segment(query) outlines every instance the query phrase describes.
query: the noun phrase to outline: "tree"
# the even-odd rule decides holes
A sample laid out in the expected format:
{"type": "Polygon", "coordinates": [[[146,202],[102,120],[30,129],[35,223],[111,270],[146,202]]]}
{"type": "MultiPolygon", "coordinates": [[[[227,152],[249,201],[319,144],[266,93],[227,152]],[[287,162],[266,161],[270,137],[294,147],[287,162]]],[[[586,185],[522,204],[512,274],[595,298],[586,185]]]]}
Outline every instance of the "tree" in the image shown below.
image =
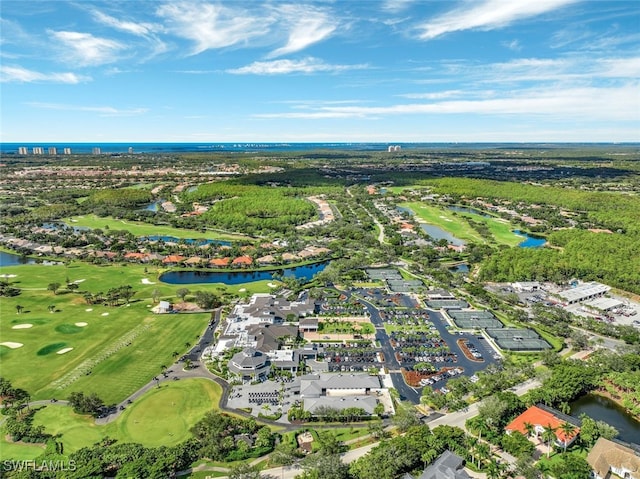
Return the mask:
{"type": "Polygon", "coordinates": [[[160,297],[161,297],[161,293],[159,289],[158,288],[154,288],[151,293],[151,296],[154,303],[156,303],[158,302],[160,297]]]}
{"type": "Polygon", "coordinates": [[[77,283],[73,282],[71,283],[67,283],[66,287],[67,289],[68,290],[73,292],[79,289],[79,285],[77,283]]]}
{"type": "Polygon", "coordinates": [[[592,477],[591,472],[591,468],[587,461],[584,458],[574,454],[568,453],[561,454],[560,460],[553,463],[550,468],[553,475],[556,479],[579,479],[592,477]]]}
{"type": "Polygon", "coordinates": [[[322,455],[335,455],[339,454],[343,452],[344,446],[342,442],[338,440],[336,434],[331,431],[318,431],[318,438],[319,446],[318,453],[322,455]]]}
{"type": "Polygon", "coordinates": [[[559,429],[561,430],[565,437],[563,441],[564,452],[566,453],[567,448],[568,444],[574,433],[576,429],[576,427],[570,423],[565,421],[564,423],[560,425],[559,429]]]}
{"type": "Polygon", "coordinates": [[[104,407],[104,402],[98,397],[96,393],[85,394],[81,392],[72,392],[69,397],[69,402],[73,409],[78,414],[90,414],[95,417],[101,412],[104,407]]]}
{"type": "Polygon", "coordinates": [[[56,309],[56,305],[52,304],[48,306],[48,310],[50,313],[54,313],[56,309]]]}
{"type": "Polygon", "coordinates": [[[501,477],[501,473],[504,471],[505,467],[503,464],[495,460],[491,460],[487,466],[487,479],[498,479],[501,477]]]}
{"type": "Polygon", "coordinates": [[[187,288],[178,288],[176,292],[176,296],[182,300],[184,303],[185,298],[190,292],[191,291],[187,288]]]}
{"type": "Polygon", "coordinates": [[[47,286],[47,290],[51,291],[56,295],[61,285],[61,284],[57,282],[52,282],[54,283],[49,283],[47,286]]]}
{"type": "Polygon", "coordinates": [[[547,451],[547,458],[549,458],[553,442],[556,440],[556,435],[555,430],[552,426],[548,425],[544,426],[544,430],[542,434],[542,439],[547,445],[548,450],[547,451]]]}
{"type": "Polygon", "coordinates": [[[313,454],[308,456],[302,461],[303,473],[297,477],[301,479],[349,479],[349,466],[343,463],[339,455],[323,455],[313,454]]]}
{"type": "Polygon", "coordinates": [[[230,468],[229,474],[228,475],[229,479],[261,479],[260,470],[250,465],[245,463],[241,463],[230,468]]]}
{"type": "Polygon", "coordinates": [[[396,413],[393,418],[393,422],[396,426],[400,432],[405,432],[411,427],[420,424],[417,411],[412,404],[400,404],[396,409],[396,413]]]}
{"type": "Polygon", "coordinates": [[[532,435],[535,431],[535,426],[531,423],[529,422],[525,422],[523,425],[525,429],[527,438],[528,437],[531,437],[532,435]]]}
{"type": "Polygon", "coordinates": [[[19,304],[15,306],[17,314],[21,314],[23,312],[24,308],[22,305],[19,304]]]}

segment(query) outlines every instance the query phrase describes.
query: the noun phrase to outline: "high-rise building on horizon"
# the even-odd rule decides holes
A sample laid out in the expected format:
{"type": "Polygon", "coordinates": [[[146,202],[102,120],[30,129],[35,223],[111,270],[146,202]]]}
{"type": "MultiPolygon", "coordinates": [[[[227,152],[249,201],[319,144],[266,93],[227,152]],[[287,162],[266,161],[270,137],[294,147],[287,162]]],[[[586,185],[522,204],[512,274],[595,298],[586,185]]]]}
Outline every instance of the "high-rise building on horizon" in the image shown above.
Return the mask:
{"type": "Polygon", "coordinates": [[[131,154],[135,153],[134,152],[134,151],[133,147],[129,147],[128,149],[128,153],[131,154]]]}
{"type": "Polygon", "coordinates": [[[28,148],[26,147],[19,147],[18,150],[18,154],[23,155],[27,155],[28,153],[28,148]]]}
{"type": "Polygon", "coordinates": [[[66,147],[63,149],[63,153],[66,155],[71,155],[71,149],[72,148],[66,147]]]}
{"type": "Polygon", "coordinates": [[[42,147],[33,147],[32,149],[32,153],[35,155],[43,155],[44,153],[44,148],[42,147]]]}
{"type": "Polygon", "coordinates": [[[48,147],[48,154],[51,155],[57,155],[57,148],[55,147],[48,147]]]}
{"type": "Polygon", "coordinates": [[[93,147],[95,148],[92,148],[92,154],[95,155],[100,155],[101,153],[101,148],[97,147],[93,147]]]}

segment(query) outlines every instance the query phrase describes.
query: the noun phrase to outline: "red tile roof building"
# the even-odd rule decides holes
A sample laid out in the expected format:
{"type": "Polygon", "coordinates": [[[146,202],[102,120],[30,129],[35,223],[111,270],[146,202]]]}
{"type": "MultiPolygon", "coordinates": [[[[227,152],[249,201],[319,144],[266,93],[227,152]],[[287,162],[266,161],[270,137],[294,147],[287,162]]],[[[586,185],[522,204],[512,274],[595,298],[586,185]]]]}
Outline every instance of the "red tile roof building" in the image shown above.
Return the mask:
{"type": "Polygon", "coordinates": [[[543,433],[545,428],[549,427],[553,428],[557,439],[557,444],[561,446],[570,445],[576,438],[580,432],[580,428],[574,425],[574,430],[568,434],[560,427],[568,421],[561,419],[552,413],[536,406],[532,406],[516,418],[509,424],[505,428],[507,432],[517,431],[521,433],[526,437],[529,435],[525,424],[531,424],[534,428],[536,436],[543,433]]]}

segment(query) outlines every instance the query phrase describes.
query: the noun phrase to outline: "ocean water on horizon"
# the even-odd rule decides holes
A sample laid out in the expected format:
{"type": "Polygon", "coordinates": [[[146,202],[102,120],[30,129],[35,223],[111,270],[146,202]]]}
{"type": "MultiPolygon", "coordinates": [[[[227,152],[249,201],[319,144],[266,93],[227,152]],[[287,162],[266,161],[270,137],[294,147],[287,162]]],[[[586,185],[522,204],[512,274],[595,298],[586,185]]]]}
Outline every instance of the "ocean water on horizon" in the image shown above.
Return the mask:
{"type": "MultiPolygon", "coordinates": [[[[17,155],[19,147],[27,147],[30,156],[34,147],[42,147],[44,151],[42,156],[46,156],[49,148],[54,146],[57,150],[57,155],[62,155],[65,148],[71,148],[71,154],[91,154],[94,148],[100,148],[101,154],[128,154],[130,147],[134,153],[208,152],[215,151],[221,152],[294,151],[327,150],[376,151],[387,151],[389,145],[400,145],[403,150],[428,149],[475,149],[534,148],[589,147],[606,145],[602,143],[584,144],[560,143],[445,143],[377,142],[373,143],[345,142],[287,143],[283,142],[265,143],[256,142],[196,143],[164,143],[158,142],[136,143],[63,142],[28,142],[20,143],[13,142],[9,143],[0,143],[0,155],[17,155]]],[[[615,146],[624,146],[624,144],[616,144],[615,146]]]]}

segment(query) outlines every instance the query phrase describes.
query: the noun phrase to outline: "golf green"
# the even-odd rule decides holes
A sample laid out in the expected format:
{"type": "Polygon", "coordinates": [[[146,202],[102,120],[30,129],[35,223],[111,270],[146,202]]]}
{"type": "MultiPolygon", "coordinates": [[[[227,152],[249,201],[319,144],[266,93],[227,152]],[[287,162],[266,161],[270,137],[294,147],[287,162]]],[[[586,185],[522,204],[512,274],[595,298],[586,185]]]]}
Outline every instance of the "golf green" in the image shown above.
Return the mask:
{"type": "MultiPolygon", "coordinates": [[[[83,447],[90,446],[108,436],[121,443],[136,442],[151,447],[175,445],[191,437],[190,428],[209,411],[217,408],[222,391],[218,384],[208,379],[183,379],[162,384],[160,388],[154,388],[133,403],[113,422],[102,426],[96,425],[94,419],[88,416],[75,414],[70,407],[57,404],[48,405],[37,412],[34,419],[34,425],[43,425],[47,433],[58,435],[58,440],[63,443],[66,455],[83,447]]],[[[44,451],[40,446],[6,442],[3,433],[0,442],[0,461],[11,458],[24,459],[33,459],[44,451]]]]}

